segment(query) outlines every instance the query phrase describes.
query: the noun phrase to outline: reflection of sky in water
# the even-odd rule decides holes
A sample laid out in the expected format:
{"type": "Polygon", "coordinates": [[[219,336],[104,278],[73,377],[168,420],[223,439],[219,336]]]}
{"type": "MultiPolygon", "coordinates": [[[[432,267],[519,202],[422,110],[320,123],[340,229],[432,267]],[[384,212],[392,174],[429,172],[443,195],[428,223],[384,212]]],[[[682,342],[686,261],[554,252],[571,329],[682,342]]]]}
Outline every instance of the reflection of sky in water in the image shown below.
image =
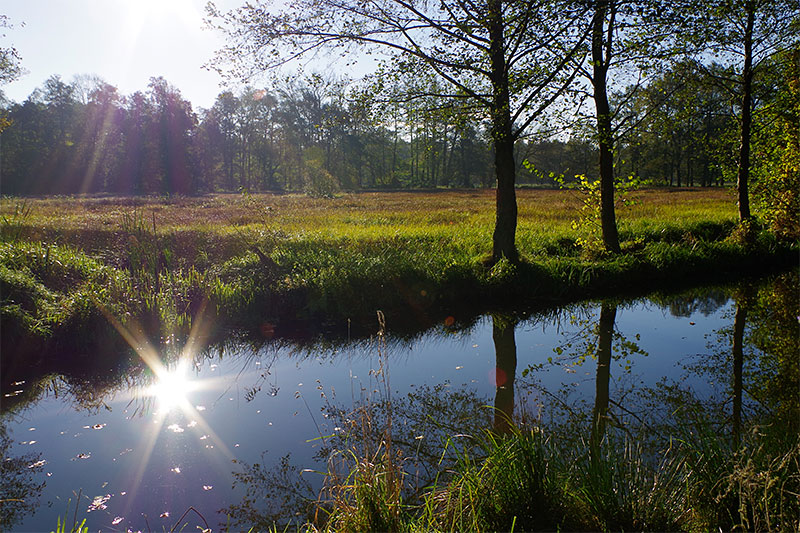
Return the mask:
{"type": "MultiPolygon", "coordinates": [[[[345,407],[382,387],[370,370],[379,367],[377,346],[341,349],[339,353],[303,354],[284,347],[256,354],[227,352],[212,360],[157,372],[163,379],[152,386],[115,394],[95,414],[75,411],[68,398],[49,396],[7,424],[15,444],[12,454],[39,452],[45,462],[41,475],[47,483],[38,514],[17,525],[18,530],[54,530],[58,516],[74,512],[75,492],[82,491],[78,517],[86,517],[90,530],[100,528],[168,530],[190,505],[198,509],[213,528],[226,519],[215,512],[242,498],[242,489],[232,489],[231,471],[238,469],[233,459],[246,463],[276,462],[291,451],[293,463],[310,466],[321,441],[312,439],[335,432],[334,423],[323,416],[321,408],[328,402],[345,407]]],[[[629,373],[625,357],[611,361],[612,399],[616,388],[656,385],[663,378],[684,379],[683,362],[708,351],[708,335],[732,323],[732,302],[714,311],[694,310],[677,317],[649,302],[619,307],[616,317],[616,330],[630,340],[639,334],[638,346],[649,355],[632,353],[629,373]]],[[[428,335],[406,344],[389,346],[388,380],[394,397],[403,396],[423,384],[469,389],[492,404],[495,393],[495,359],[491,318],[483,318],[467,333],[428,335]]],[[[600,305],[583,308],[577,317],[589,319],[584,325],[574,325],[562,315],[560,324],[539,320],[516,327],[518,404],[533,409],[549,401],[541,389],[554,393],[564,386],[574,387],[572,394],[593,402],[596,364],[590,357],[578,365],[573,354],[555,352],[584,328],[596,325],[600,305]],[[524,368],[542,366],[521,377],[524,368]]],[[[708,386],[705,377],[693,377],[681,384],[699,391],[708,386]]]]}

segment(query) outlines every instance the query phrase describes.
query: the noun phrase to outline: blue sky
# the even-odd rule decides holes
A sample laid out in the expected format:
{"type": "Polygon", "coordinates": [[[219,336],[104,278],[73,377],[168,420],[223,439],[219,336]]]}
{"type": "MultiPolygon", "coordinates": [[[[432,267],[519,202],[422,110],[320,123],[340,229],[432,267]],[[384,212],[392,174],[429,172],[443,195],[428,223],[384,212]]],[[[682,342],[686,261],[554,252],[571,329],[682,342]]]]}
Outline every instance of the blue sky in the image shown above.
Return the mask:
{"type": "MultiPolygon", "coordinates": [[[[221,89],[219,74],[201,68],[223,44],[223,35],[203,27],[206,0],[4,0],[0,13],[7,15],[14,28],[6,31],[1,46],[15,46],[22,57],[22,67],[29,72],[19,80],[1,87],[7,98],[21,102],[51,75],[58,74],[68,83],[78,74],[96,74],[125,94],[146,89],[150,76],[162,76],[173,85],[197,108],[210,106],[221,89]]],[[[223,10],[239,5],[239,0],[217,0],[216,5],[223,10]]]]}

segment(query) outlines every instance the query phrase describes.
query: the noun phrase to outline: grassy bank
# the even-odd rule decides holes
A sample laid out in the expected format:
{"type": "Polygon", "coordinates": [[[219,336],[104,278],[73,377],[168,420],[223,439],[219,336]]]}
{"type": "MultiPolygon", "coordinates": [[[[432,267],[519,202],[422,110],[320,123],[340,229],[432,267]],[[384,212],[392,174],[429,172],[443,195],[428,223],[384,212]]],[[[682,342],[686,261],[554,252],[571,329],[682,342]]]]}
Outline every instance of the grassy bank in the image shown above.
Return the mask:
{"type": "Polygon", "coordinates": [[[316,523],[305,523],[298,529],[330,531],[698,531],[720,530],[765,531],[795,531],[799,526],[796,492],[800,487],[800,441],[796,435],[780,433],[768,426],[756,429],[737,445],[715,433],[707,421],[688,416],[676,430],[687,432],[655,461],[621,431],[604,439],[601,447],[593,448],[587,444],[565,451],[555,438],[536,430],[514,428],[505,436],[487,432],[480,436],[476,455],[463,454],[453,468],[451,480],[430,486],[419,498],[406,500],[401,496],[408,473],[403,471],[402,458],[379,455],[354,459],[349,477],[328,491],[332,498],[315,503],[325,513],[318,513],[316,523]]]}
{"type": "Polygon", "coordinates": [[[535,306],[592,296],[651,289],[666,285],[724,278],[797,264],[797,243],[780,243],[765,232],[743,232],[735,226],[735,207],[730,190],[648,190],[635,193],[635,203],[619,212],[622,255],[605,256],[594,243],[591,220],[579,223],[581,198],[575,191],[519,191],[518,245],[524,262],[517,265],[501,262],[488,270],[482,262],[490,248],[494,216],[493,191],[464,191],[354,194],[331,199],[289,195],[223,195],[194,198],[91,198],[3,199],[0,208],[3,217],[0,269],[2,295],[3,341],[57,338],[109,314],[125,322],[133,316],[155,335],[167,336],[187,329],[201,308],[212,309],[216,323],[264,331],[266,335],[293,333],[306,328],[342,330],[349,319],[356,330],[363,319],[371,324],[375,309],[383,309],[395,326],[412,328],[498,306],[535,306]]]}

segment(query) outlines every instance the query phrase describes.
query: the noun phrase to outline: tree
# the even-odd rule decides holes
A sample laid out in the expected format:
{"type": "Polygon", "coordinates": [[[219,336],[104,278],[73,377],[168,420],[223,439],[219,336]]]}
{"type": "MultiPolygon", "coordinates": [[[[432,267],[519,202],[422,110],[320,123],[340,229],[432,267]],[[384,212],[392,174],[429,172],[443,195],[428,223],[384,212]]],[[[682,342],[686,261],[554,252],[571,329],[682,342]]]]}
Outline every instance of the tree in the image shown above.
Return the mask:
{"type": "MultiPolygon", "coordinates": [[[[21,56],[15,47],[0,47],[0,85],[4,85],[18,79],[24,72],[21,65],[21,56]]],[[[4,28],[9,29],[14,28],[8,16],[0,14],[0,29],[4,28]]],[[[1,33],[0,36],[5,37],[5,33],[1,33]]]]}
{"type": "MultiPolygon", "coordinates": [[[[7,84],[19,78],[23,72],[21,65],[21,57],[18,51],[13,47],[0,47],[0,86],[7,84]]],[[[10,122],[5,114],[0,114],[0,133],[10,125],[10,122]]],[[[13,27],[6,15],[0,15],[0,29],[13,27]]],[[[5,37],[4,32],[0,36],[5,37]]]]}
{"type": "Polygon", "coordinates": [[[716,0],[709,2],[700,2],[692,6],[696,17],[695,26],[702,29],[690,37],[709,43],[705,52],[711,52],[728,67],[726,73],[713,76],[735,98],[739,100],[739,149],[737,157],[737,194],[739,218],[742,222],[751,218],[749,188],[751,165],[751,143],[754,109],[757,103],[753,91],[755,79],[764,74],[764,70],[776,64],[769,59],[777,57],[791,58],[787,51],[797,46],[800,41],[800,12],[796,0],[716,0]]]}
{"type": "Polygon", "coordinates": [[[564,93],[576,72],[567,68],[582,51],[581,19],[585,8],[570,2],[531,0],[505,2],[501,0],[422,2],[403,0],[301,0],[285,6],[280,13],[271,13],[263,3],[250,3],[224,15],[210,4],[209,13],[228,37],[228,44],[219,54],[217,64],[232,64],[234,74],[247,75],[275,69],[325,48],[346,51],[352,44],[388,53],[387,64],[392,71],[434,73],[442,82],[444,91],[438,95],[467,100],[484,110],[490,121],[496,183],[496,215],[491,261],[495,262],[504,257],[512,261],[519,259],[516,244],[517,209],[515,185],[514,140],[555,100],[564,93]]]}
{"type": "Polygon", "coordinates": [[[767,83],[762,82],[768,94],[764,108],[755,116],[756,130],[753,140],[754,160],[753,170],[754,184],[752,191],[755,209],[776,235],[788,239],[800,240],[800,45],[791,50],[780,53],[774,59],[780,67],[772,71],[774,75],[767,83]]]}
{"type": "Polygon", "coordinates": [[[593,0],[590,23],[591,39],[591,53],[586,64],[581,65],[582,76],[591,84],[591,95],[595,109],[594,116],[596,141],[599,151],[600,195],[600,219],[603,243],[606,250],[616,253],[620,251],[619,239],[615,211],[615,175],[614,164],[615,142],[620,134],[625,118],[617,115],[621,107],[612,108],[610,94],[615,85],[630,85],[625,80],[636,80],[635,87],[641,86],[645,72],[666,55],[670,54],[669,48],[664,45],[672,31],[666,3],[659,0],[593,0]]]}

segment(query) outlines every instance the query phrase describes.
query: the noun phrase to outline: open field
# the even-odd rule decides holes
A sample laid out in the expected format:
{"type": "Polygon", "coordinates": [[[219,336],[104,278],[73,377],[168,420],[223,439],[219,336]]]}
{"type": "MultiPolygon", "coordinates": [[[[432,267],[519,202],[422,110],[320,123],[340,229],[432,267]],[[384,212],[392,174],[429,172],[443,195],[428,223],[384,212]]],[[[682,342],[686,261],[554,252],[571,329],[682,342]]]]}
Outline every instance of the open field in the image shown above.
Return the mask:
{"type": "MultiPolygon", "coordinates": [[[[142,197],[120,198],[77,198],[61,197],[37,199],[3,198],[0,202],[0,215],[11,218],[15,208],[23,203],[31,209],[29,215],[18,222],[28,230],[30,239],[52,235],[79,246],[91,247],[92,242],[85,237],[100,233],[113,234],[125,231],[124,219],[138,212],[161,233],[196,231],[220,238],[235,237],[242,233],[274,231],[291,238],[377,240],[400,236],[471,237],[489,246],[494,219],[494,190],[449,191],[438,192],[405,192],[349,194],[334,198],[313,198],[302,195],[214,195],[192,198],[156,198],[142,197]]],[[[649,190],[633,193],[633,206],[620,208],[618,214],[621,231],[635,231],[660,224],[675,226],[702,221],[718,223],[733,221],[736,215],[735,199],[730,189],[649,190]]],[[[578,217],[582,198],[575,190],[518,190],[519,217],[518,240],[523,253],[536,252],[535,242],[571,233],[570,222],[578,217]]]]}
{"type": "Polygon", "coordinates": [[[95,316],[98,305],[118,316],[155,315],[161,333],[187,327],[203,302],[211,301],[216,312],[243,328],[254,315],[278,325],[300,321],[326,323],[373,316],[376,309],[393,310],[395,315],[423,317],[428,321],[461,312],[482,312],[491,307],[545,305],[551,301],[658,288],[666,285],[787,267],[797,260],[791,244],[781,244],[765,232],[745,241],[734,232],[736,211],[732,192],[725,189],[650,190],[631,193],[632,205],[619,205],[618,216],[623,254],[611,257],[602,252],[592,218],[581,218],[582,195],[578,191],[518,190],[519,218],[517,241],[523,261],[519,266],[502,262],[490,269],[484,266],[494,222],[494,191],[488,190],[363,193],[323,199],[296,195],[215,195],[185,198],[3,198],[0,207],[3,219],[0,264],[2,269],[4,324],[8,330],[48,335],[66,324],[78,324],[95,316]]]}

